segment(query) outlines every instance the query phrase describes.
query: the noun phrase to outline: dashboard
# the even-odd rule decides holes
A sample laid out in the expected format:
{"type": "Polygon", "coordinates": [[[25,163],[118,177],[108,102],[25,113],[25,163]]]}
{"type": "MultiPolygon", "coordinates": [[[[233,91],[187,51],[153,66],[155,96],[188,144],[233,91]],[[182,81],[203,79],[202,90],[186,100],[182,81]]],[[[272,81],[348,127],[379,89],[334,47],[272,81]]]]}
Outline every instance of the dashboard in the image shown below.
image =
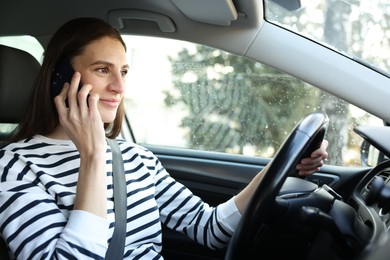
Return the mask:
{"type": "Polygon", "coordinates": [[[390,254],[390,203],[390,160],[387,158],[390,158],[390,127],[386,127],[358,126],[354,131],[364,138],[366,142],[378,149],[382,153],[385,160],[374,167],[365,175],[357,186],[348,202],[356,211],[357,215],[357,220],[366,226],[365,233],[358,235],[369,245],[366,249],[367,259],[383,259],[382,257],[388,258],[390,254]]]}

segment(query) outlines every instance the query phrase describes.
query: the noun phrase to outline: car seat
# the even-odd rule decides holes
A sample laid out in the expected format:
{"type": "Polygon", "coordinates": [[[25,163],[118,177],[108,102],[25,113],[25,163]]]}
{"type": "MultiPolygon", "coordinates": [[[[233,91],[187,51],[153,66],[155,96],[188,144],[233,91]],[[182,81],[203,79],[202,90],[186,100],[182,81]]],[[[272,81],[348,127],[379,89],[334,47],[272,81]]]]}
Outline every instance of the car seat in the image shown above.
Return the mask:
{"type": "MultiPolygon", "coordinates": [[[[40,64],[33,56],[26,52],[18,49],[3,45],[0,45],[0,124],[17,124],[26,110],[31,93],[40,68],[40,64]]],[[[6,132],[2,132],[0,127],[0,148],[9,134],[6,132]]]]}
{"type": "MultiPolygon", "coordinates": [[[[2,45],[0,45],[0,124],[17,124],[20,120],[26,110],[34,84],[40,68],[40,64],[35,58],[25,51],[2,45]]],[[[0,236],[0,259],[9,259],[7,246],[0,236]]],[[[9,134],[10,133],[2,132],[0,127],[0,148],[9,134]]]]}

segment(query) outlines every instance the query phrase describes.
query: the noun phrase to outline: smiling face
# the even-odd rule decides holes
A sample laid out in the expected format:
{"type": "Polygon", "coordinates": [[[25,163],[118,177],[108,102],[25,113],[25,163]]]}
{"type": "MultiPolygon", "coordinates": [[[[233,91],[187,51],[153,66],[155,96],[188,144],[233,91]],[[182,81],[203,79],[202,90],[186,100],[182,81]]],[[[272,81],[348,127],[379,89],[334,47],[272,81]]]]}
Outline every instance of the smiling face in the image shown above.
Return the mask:
{"type": "Polygon", "coordinates": [[[104,123],[109,123],[114,120],[120,103],[124,97],[125,87],[125,78],[128,71],[128,67],[125,49],[121,42],[115,39],[108,37],[104,37],[87,45],[82,53],[72,59],[72,64],[75,70],[81,73],[81,80],[83,84],[91,84],[93,88],[91,92],[99,95],[98,109],[104,123]]]}

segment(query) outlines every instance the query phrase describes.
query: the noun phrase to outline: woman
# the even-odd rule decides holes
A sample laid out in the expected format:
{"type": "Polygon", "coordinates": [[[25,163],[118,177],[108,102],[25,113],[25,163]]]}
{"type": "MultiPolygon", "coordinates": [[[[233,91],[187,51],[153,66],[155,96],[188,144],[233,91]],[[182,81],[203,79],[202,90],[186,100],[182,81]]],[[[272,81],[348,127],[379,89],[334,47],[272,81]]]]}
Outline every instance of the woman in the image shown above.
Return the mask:
{"type": "MultiPolygon", "coordinates": [[[[119,33],[103,21],[91,18],[79,18],[66,23],[58,30],[49,43],[32,98],[32,108],[19,125],[11,141],[0,153],[0,171],[2,178],[0,185],[0,231],[15,257],[22,259],[62,258],[87,259],[103,259],[114,228],[111,152],[106,143],[106,137],[114,138],[119,134],[123,116],[123,100],[125,89],[125,79],[128,69],[126,58],[126,47],[119,33]],[[75,71],[70,83],[65,83],[59,95],[52,99],[53,70],[58,62],[68,59],[75,71]]],[[[262,175],[261,173],[238,195],[215,208],[208,206],[182,185],[170,177],[157,158],[149,151],[133,143],[118,140],[124,161],[127,189],[127,234],[123,257],[152,259],[160,258],[161,244],[161,223],[188,236],[198,242],[212,248],[219,248],[226,245],[262,175]]],[[[324,141],[320,149],[316,150],[311,157],[303,160],[297,167],[302,175],[308,175],[318,170],[327,156],[326,149],[328,142],[324,141]]]]}

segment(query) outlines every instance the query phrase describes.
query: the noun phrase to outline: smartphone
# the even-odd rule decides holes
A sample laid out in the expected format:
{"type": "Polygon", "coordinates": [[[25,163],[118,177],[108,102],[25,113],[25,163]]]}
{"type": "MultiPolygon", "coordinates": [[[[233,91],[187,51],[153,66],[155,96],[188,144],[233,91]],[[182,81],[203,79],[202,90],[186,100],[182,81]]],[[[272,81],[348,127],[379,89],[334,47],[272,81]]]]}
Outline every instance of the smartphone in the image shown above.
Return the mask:
{"type": "MultiPolygon", "coordinates": [[[[52,100],[53,100],[55,96],[59,95],[63,87],[66,82],[70,83],[73,75],[75,72],[69,60],[69,59],[64,58],[66,59],[61,59],[56,65],[53,71],[51,79],[51,96],[52,100]]],[[[79,88],[80,89],[82,85],[80,81],[79,88]]],[[[68,103],[66,99],[66,103],[68,107],[68,103]]]]}

